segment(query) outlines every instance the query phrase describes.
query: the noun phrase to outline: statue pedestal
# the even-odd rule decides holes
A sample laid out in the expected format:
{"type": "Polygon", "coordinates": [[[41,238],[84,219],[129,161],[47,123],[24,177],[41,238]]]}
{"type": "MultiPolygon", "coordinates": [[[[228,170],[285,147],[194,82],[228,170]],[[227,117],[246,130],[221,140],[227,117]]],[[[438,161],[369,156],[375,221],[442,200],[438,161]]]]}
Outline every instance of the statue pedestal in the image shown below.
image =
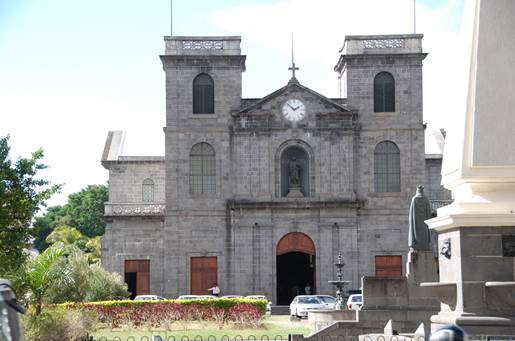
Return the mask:
{"type": "Polygon", "coordinates": [[[515,10],[515,0],[499,0],[495,1],[477,0],[466,3],[476,6],[473,37],[467,110],[463,119],[449,132],[443,157],[442,184],[453,193],[454,203],[438,209],[438,217],[426,221],[430,228],[437,231],[440,249],[445,246],[449,251],[446,256],[439,254],[440,282],[423,284],[431,287],[442,303],[440,313],[431,317],[432,331],[446,324],[459,324],[469,335],[515,335],[515,162],[513,125],[515,116],[515,83],[515,68],[506,66],[515,62],[515,49],[513,17],[515,10]]]}
{"type": "Polygon", "coordinates": [[[414,283],[429,282],[438,281],[438,275],[436,262],[435,257],[432,251],[409,250],[408,254],[406,268],[406,274],[409,283],[414,283]]]}
{"type": "Polygon", "coordinates": [[[289,191],[287,195],[288,198],[300,198],[304,197],[304,194],[301,192],[300,187],[294,186],[296,187],[290,187],[289,191]]]}

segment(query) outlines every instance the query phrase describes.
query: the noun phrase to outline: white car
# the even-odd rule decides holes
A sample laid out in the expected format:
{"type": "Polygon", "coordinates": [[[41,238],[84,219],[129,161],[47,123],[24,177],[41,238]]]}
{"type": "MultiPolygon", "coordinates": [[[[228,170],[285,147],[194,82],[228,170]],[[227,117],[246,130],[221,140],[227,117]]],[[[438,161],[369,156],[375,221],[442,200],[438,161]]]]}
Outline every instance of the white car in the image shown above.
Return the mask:
{"type": "Polygon", "coordinates": [[[347,301],[347,308],[350,310],[361,310],[362,304],[363,306],[363,295],[361,294],[354,294],[350,295],[347,301]]]}
{"type": "Polygon", "coordinates": [[[260,299],[267,300],[267,304],[266,311],[267,313],[271,313],[271,308],[272,302],[268,300],[266,296],[262,295],[250,295],[245,297],[245,298],[250,299],[260,299]]]}
{"type": "Polygon", "coordinates": [[[336,298],[332,296],[328,295],[315,295],[326,307],[326,309],[335,309],[336,303],[336,298]]]}
{"type": "Polygon", "coordinates": [[[162,297],[157,295],[138,295],[136,296],[135,296],[134,300],[163,300],[166,299],[162,297]]]}
{"type": "Polygon", "coordinates": [[[181,295],[176,299],[181,300],[191,300],[198,299],[201,297],[197,295],[181,295]]]}
{"type": "Polygon", "coordinates": [[[290,315],[300,317],[307,317],[308,311],[312,310],[316,310],[327,309],[326,305],[318,298],[314,295],[299,295],[301,296],[296,296],[290,305],[290,315]]]}

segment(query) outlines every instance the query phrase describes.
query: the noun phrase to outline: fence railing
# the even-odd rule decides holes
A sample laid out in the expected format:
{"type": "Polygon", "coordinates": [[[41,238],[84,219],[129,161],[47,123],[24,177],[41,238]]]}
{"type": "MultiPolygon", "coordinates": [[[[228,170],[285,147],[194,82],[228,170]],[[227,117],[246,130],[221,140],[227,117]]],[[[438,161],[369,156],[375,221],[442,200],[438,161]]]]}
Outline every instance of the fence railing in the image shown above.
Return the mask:
{"type": "MultiPolygon", "coordinates": [[[[169,335],[165,332],[156,332],[148,336],[126,336],[122,337],[116,336],[112,338],[103,337],[97,338],[90,337],[89,341],[297,341],[301,340],[312,341],[426,341],[427,338],[421,335],[408,334],[392,335],[386,335],[376,334],[357,336],[331,335],[317,336],[316,335],[305,337],[301,335],[291,335],[286,338],[280,335],[274,337],[249,335],[242,336],[242,335],[231,336],[225,335],[221,336],[209,335],[208,337],[199,335],[194,337],[169,335]]],[[[494,341],[498,340],[505,341],[515,341],[515,336],[501,335],[496,336],[492,335],[468,335],[468,341],[494,341]]]]}

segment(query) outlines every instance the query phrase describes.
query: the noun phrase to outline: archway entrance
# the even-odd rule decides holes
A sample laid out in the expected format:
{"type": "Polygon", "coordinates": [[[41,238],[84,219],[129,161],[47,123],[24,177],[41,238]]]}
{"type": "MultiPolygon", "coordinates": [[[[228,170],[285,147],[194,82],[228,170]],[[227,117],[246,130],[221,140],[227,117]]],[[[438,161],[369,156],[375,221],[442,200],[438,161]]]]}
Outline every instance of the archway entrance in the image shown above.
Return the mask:
{"type": "Polygon", "coordinates": [[[315,251],[315,246],[310,237],[305,234],[297,232],[293,232],[284,236],[277,245],[276,257],[277,271],[277,305],[289,305],[295,296],[299,294],[305,294],[305,289],[307,285],[311,288],[311,294],[314,294],[316,290],[315,251]]]}

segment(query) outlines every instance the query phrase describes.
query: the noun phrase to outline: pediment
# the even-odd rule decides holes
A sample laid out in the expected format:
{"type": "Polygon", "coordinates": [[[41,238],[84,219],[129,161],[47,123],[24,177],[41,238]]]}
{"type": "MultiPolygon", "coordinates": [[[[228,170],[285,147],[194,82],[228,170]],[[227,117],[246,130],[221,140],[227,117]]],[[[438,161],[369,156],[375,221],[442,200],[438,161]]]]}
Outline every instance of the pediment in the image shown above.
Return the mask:
{"type": "Polygon", "coordinates": [[[249,104],[246,102],[247,105],[234,113],[234,116],[246,115],[263,115],[280,116],[282,111],[282,107],[287,100],[292,99],[299,99],[305,104],[308,115],[340,114],[351,115],[351,111],[343,105],[331,99],[324,96],[317,92],[302,85],[297,80],[291,80],[288,84],[264,97],[249,104]]]}

